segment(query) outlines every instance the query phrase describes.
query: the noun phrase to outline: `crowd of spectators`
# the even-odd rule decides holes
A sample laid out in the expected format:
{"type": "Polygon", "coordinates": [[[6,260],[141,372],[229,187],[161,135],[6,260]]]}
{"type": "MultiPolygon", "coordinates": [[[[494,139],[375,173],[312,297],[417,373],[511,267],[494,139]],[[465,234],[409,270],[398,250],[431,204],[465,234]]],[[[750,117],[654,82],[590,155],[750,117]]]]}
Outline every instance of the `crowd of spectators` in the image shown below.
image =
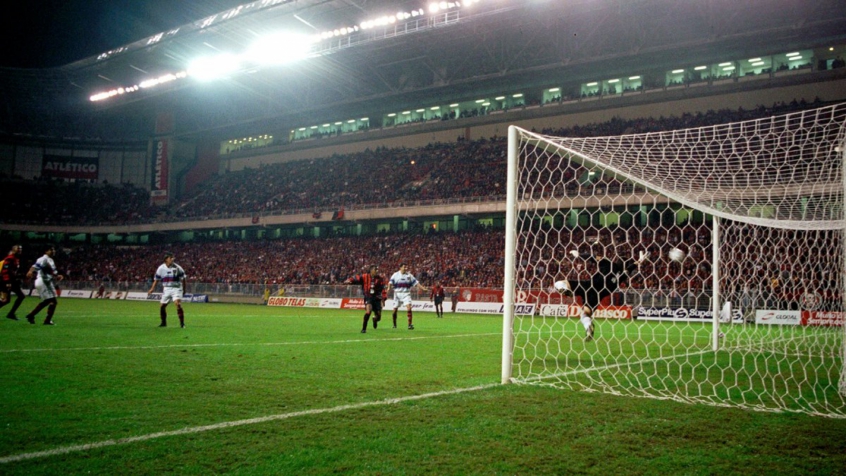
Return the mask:
{"type": "MultiPolygon", "coordinates": [[[[192,219],[295,210],[333,210],[344,207],[348,210],[364,205],[401,205],[420,200],[463,198],[501,199],[505,192],[506,162],[506,138],[496,137],[490,139],[462,140],[450,144],[436,143],[420,148],[384,148],[324,158],[263,165],[257,168],[225,173],[209,180],[189,195],[159,211],[149,205],[149,195],[139,188],[126,185],[114,186],[99,184],[68,184],[45,181],[4,180],[4,188],[11,191],[2,221],[10,223],[88,224],[148,221],[166,216],[170,220],[192,219]]],[[[763,117],[815,106],[802,100],[749,110],[724,110],[668,117],[629,119],[615,118],[605,122],[541,131],[545,135],[569,137],[589,137],[663,131],[712,125],[763,117]]],[[[565,193],[581,193],[574,189],[565,193]]]]}
{"type": "Polygon", "coordinates": [[[150,204],[150,193],[139,187],[128,184],[112,185],[107,183],[95,184],[80,182],[65,182],[53,180],[27,180],[3,177],[0,181],[0,186],[3,190],[3,212],[0,216],[0,222],[9,223],[55,225],[91,225],[146,221],[151,221],[159,211],[150,204]]]}
{"type": "Polygon", "coordinates": [[[86,245],[68,249],[58,260],[70,280],[119,283],[148,281],[167,250],[174,253],[177,261],[195,282],[238,284],[339,284],[350,276],[362,272],[370,264],[376,264],[388,275],[399,269],[400,264],[407,263],[414,274],[426,284],[439,280],[443,285],[455,286],[502,287],[504,236],[501,230],[480,229],[473,231],[420,234],[382,234],[371,236],[323,238],[302,238],[256,241],[201,243],[182,243],[167,245],[135,246],[117,246],[109,244],[86,245]]]}

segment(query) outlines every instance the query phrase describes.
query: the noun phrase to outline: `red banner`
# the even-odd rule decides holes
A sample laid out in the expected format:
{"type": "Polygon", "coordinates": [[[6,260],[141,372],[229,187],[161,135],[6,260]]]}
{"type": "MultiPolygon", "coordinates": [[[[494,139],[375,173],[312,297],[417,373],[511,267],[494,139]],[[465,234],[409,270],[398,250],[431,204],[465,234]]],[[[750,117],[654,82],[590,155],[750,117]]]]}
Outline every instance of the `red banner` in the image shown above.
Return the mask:
{"type": "Polygon", "coordinates": [[[98,175],[99,157],[75,157],[46,155],[43,156],[41,176],[47,178],[76,179],[89,180],[98,181],[98,175]]]}
{"type": "Polygon", "coordinates": [[[341,305],[341,309],[345,309],[364,310],[365,306],[363,298],[352,298],[348,299],[342,299],[341,305]]]}
{"type": "Polygon", "coordinates": [[[803,311],[801,317],[801,324],[805,326],[843,327],[845,321],[843,312],[827,311],[803,311]]]}

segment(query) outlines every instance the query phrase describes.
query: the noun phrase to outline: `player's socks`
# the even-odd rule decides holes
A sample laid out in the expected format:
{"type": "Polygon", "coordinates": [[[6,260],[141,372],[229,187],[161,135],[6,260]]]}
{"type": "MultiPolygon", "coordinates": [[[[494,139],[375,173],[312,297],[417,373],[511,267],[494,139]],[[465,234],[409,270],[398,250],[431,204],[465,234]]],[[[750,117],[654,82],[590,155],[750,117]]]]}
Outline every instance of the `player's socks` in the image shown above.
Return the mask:
{"type": "MultiPolygon", "coordinates": [[[[363,321],[362,328],[363,331],[366,331],[369,319],[370,319],[370,313],[365,313],[363,317],[363,321]]],[[[374,329],[376,325],[375,319],[374,322],[374,329]]]]}
{"type": "Polygon", "coordinates": [[[185,327],[184,316],[184,310],[180,307],[178,307],[177,310],[178,317],[180,322],[180,326],[183,328],[185,327]]]}
{"type": "Polygon", "coordinates": [[[393,323],[393,327],[396,328],[397,324],[397,312],[395,309],[392,315],[393,323]]]}
{"type": "Polygon", "coordinates": [[[165,306],[161,306],[160,309],[160,315],[161,323],[159,327],[166,327],[167,314],[166,311],[165,306]]]}
{"type": "Polygon", "coordinates": [[[409,328],[413,327],[412,324],[412,311],[409,310],[407,313],[407,317],[408,323],[409,328]]]}

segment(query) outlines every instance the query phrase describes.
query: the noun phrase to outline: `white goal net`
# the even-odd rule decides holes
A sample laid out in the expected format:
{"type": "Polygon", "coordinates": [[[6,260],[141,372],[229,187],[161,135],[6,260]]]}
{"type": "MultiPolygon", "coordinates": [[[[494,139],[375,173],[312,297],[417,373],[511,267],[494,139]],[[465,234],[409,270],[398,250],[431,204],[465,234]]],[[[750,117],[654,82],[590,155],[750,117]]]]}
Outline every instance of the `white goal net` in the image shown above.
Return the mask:
{"type": "Polygon", "coordinates": [[[502,379],[508,382],[771,411],[787,411],[846,418],[846,386],[844,334],[844,142],[846,131],[846,104],[768,118],[678,131],[592,138],[547,137],[512,126],[509,130],[509,182],[507,215],[502,379]]]}

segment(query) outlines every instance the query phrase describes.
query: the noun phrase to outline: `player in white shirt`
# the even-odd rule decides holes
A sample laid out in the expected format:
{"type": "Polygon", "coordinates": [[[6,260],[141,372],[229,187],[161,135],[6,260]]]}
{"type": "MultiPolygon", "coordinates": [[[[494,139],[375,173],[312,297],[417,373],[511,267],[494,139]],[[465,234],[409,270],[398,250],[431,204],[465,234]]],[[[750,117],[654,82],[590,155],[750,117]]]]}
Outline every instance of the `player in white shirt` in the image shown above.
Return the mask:
{"type": "Polygon", "coordinates": [[[27,277],[31,279],[35,276],[35,287],[39,294],[41,301],[31,312],[27,314],[26,319],[30,324],[34,324],[35,316],[45,307],[49,308],[43,325],[55,325],[52,320],[57,304],[58,293],[54,282],[63,280],[63,276],[57,271],[53,257],[55,253],[55,246],[49,245],[44,252],[45,254],[35,262],[27,273],[27,277]]]}
{"type": "Polygon", "coordinates": [[[399,270],[392,275],[389,281],[387,291],[394,289],[394,299],[395,303],[393,313],[393,327],[396,328],[397,320],[397,312],[400,305],[405,305],[407,310],[408,329],[413,331],[412,316],[412,306],[411,289],[417,286],[424,292],[429,290],[420,283],[412,274],[408,272],[406,264],[401,264],[399,270]]]}
{"type": "Polygon", "coordinates": [[[148,292],[148,296],[153,293],[158,282],[162,282],[163,291],[160,303],[160,313],[161,323],[159,327],[166,327],[167,316],[166,307],[172,301],[175,303],[181,327],[185,328],[184,313],[181,302],[185,288],[186,275],[184,269],[174,262],[174,257],[172,253],[165,253],[164,263],[158,267],[151,287],[148,292]]]}

